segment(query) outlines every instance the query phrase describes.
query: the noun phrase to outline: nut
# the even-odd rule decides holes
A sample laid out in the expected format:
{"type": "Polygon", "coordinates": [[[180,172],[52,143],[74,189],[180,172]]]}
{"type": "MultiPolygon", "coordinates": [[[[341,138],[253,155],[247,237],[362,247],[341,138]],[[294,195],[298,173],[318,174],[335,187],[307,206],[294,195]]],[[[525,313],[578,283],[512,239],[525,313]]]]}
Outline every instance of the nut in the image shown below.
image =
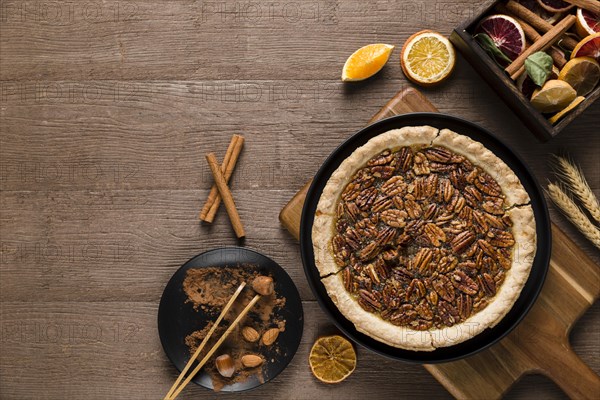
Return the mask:
{"type": "Polygon", "coordinates": [[[260,336],[258,332],[253,328],[249,326],[245,326],[242,330],[242,335],[247,342],[253,343],[259,340],[260,336]]]}
{"type": "Polygon", "coordinates": [[[268,330],[263,334],[262,339],[263,344],[269,346],[273,344],[276,340],[279,334],[279,329],[277,328],[272,328],[268,330]]]}
{"type": "Polygon", "coordinates": [[[261,295],[266,296],[273,294],[274,290],[273,278],[266,276],[259,276],[254,279],[252,283],[252,287],[257,293],[261,295]]]}
{"type": "Polygon", "coordinates": [[[244,355],[241,359],[241,361],[244,367],[249,368],[253,368],[259,366],[263,363],[263,359],[260,356],[252,354],[246,354],[248,355],[244,355]]]}
{"type": "Polygon", "coordinates": [[[230,378],[234,374],[235,370],[234,362],[231,356],[227,354],[223,354],[215,359],[215,365],[219,373],[224,377],[230,378]]]}

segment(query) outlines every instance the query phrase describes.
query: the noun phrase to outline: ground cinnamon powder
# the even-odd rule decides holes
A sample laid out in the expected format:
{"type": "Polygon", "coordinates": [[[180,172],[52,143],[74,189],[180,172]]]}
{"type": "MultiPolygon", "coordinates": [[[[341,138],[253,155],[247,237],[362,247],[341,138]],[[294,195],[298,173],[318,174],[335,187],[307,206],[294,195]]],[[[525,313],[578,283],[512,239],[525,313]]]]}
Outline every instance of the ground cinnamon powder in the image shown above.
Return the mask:
{"type": "MultiPolygon", "coordinates": [[[[264,382],[263,369],[268,363],[274,361],[274,356],[281,353],[278,342],[268,347],[263,345],[260,340],[255,343],[249,343],[244,340],[241,331],[244,326],[251,326],[261,334],[270,328],[277,327],[282,333],[285,329],[285,320],[277,316],[277,312],[285,306],[286,298],[276,292],[269,296],[262,297],[206,364],[204,370],[211,378],[215,392],[226,386],[238,382],[243,382],[255,375],[260,382],[264,382]],[[226,378],[220,375],[216,369],[214,360],[221,354],[229,354],[235,361],[236,373],[230,378],[226,378]],[[246,354],[255,354],[261,356],[264,361],[262,365],[253,369],[244,368],[241,362],[241,357],[246,354]]],[[[243,264],[235,267],[229,267],[225,268],[215,267],[196,269],[189,269],[183,283],[183,289],[187,296],[186,302],[191,302],[195,310],[199,308],[211,315],[218,316],[241,282],[246,282],[246,287],[240,295],[205,347],[198,359],[202,357],[222,335],[231,323],[256,294],[251,288],[251,284],[255,277],[259,275],[257,266],[250,264],[243,264]]],[[[184,340],[192,355],[214,324],[210,321],[203,328],[189,334],[184,340]]]]}

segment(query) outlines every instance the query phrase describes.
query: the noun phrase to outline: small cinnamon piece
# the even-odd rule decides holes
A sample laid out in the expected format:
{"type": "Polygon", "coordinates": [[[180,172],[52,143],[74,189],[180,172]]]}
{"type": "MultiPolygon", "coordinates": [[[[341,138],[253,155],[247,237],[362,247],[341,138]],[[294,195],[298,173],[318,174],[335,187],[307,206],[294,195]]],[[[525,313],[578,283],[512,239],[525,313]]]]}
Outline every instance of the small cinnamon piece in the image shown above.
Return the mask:
{"type": "MultiPolygon", "coordinates": [[[[515,16],[512,17],[521,25],[526,36],[531,42],[535,42],[541,38],[541,35],[530,25],[526,22],[515,16]]],[[[562,68],[567,61],[562,53],[553,47],[547,50],[553,59],[554,63],[558,68],[562,68]]],[[[500,2],[496,7],[497,10],[502,13],[509,13],[505,5],[500,2]]]]}
{"type": "MultiPolygon", "coordinates": [[[[554,28],[554,26],[539,16],[522,5],[512,0],[511,0],[506,3],[506,9],[513,15],[523,20],[529,24],[539,32],[545,34],[554,28]]],[[[565,36],[561,41],[561,44],[565,46],[567,49],[572,50],[577,45],[577,41],[569,37],[565,36]]]]}
{"type": "MultiPolygon", "coordinates": [[[[221,170],[227,183],[230,179],[236,164],[244,142],[243,136],[235,134],[233,135],[229,145],[221,167],[221,170]]],[[[200,219],[205,222],[212,223],[220,205],[221,197],[216,186],[214,183],[208,197],[200,213],[200,219]]]]}
{"type": "Polygon", "coordinates": [[[245,232],[234,202],[233,197],[230,191],[214,153],[210,153],[205,156],[213,175],[215,183],[224,203],[232,225],[237,237],[241,238],[245,237],[245,232]]]}
{"type": "Polygon", "coordinates": [[[566,2],[590,11],[596,14],[596,15],[600,15],[600,2],[596,0],[563,0],[566,2]]]}
{"type": "Polygon", "coordinates": [[[514,81],[524,70],[524,63],[528,56],[539,51],[544,51],[551,47],[555,41],[575,23],[576,17],[573,15],[568,15],[560,21],[549,31],[520,54],[505,70],[511,77],[514,81]]]}

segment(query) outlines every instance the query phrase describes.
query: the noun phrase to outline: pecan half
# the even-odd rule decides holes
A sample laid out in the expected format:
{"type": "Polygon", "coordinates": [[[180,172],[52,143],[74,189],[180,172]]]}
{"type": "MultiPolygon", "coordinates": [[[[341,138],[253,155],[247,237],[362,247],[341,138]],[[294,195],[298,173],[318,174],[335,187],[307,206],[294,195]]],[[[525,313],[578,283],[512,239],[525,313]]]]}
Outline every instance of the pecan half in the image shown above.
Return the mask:
{"type": "Polygon", "coordinates": [[[402,228],[406,226],[406,222],[405,220],[408,216],[407,212],[396,209],[390,209],[383,211],[380,215],[381,220],[387,225],[396,228],[402,228]]]}
{"type": "Polygon", "coordinates": [[[475,241],[475,236],[472,232],[468,231],[463,231],[457,235],[452,239],[450,243],[452,250],[456,253],[461,253],[466,250],[469,245],[475,241]]]}
{"type": "Polygon", "coordinates": [[[355,201],[359,209],[363,210],[367,210],[371,206],[375,199],[378,193],[377,189],[373,187],[368,187],[360,192],[357,197],[355,201]]]}
{"type": "Polygon", "coordinates": [[[469,295],[476,295],[479,290],[479,287],[475,281],[465,273],[460,270],[456,270],[452,275],[452,282],[455,287],[460,291],[469,295]]]}
{"type": "Polygon", "coordinates": [[[367,162],[367,166],[376,166],[388,164],[394,159],[394,155],[390,150],[386,150],[377,156],[371,159],[367,162]]]}
{"type": "Polygon", "coordinates": [[[493,196],[500,196],[502,193],[501,187],[499,185],[488,173],[482,172],[477,177],[474,181],[474,185],[482,192],[488,195],[493,196]]]}
{"type": "Polygon", "coordinates": [[[366,261],[371,259],[375,257],[381,250],[381,248],[377,242],[373,241],[363,248],[359,254],[359,258],[363,261],[366,261]]]}
{"type": "Polygon", "coordinates": [[[462,294],[458,297],[457,301],[457,305],[460,317],[463,320],[467,319],[471,314],[472,310],[473,303],[472,302],[472,297],[464,294],[462,294]]]}
{"type": "Polygon", "coordinates": [[[491,297],[495,295],[496,293],[496,283],[492,277],[488,273],[484,273],[484,274],[478,276],[479,285],[481,286],[484,291],[486,295],[491,297]]]}
{"type": "Polygon", "coordinates": [[[398,162],[400,167],[402,171],[406,172],[412,168],[413,159],[413,155],[412,151],[410,147],[402,147],[398,152],[398,162]]]}
{"type": "Polygon", "coordinates": [[[424,228],[424,232],[433,246],[438,247],[444,242],[446,241],[446,235],[444,231],[436,225],[432,223],[427,223],[424,228]]]}
{"type": "Polygon", "coordinates": [[[381,303],[378,301],[373,293],[360,288],[359,293],[361,299],[362,299],[372,307],[372,308],[377,309],[381,308],[381,303]]]}
{"type": "Polygon", "coordinates": [[[434,280],[432,284],[434,289],[441,298],[448,302],[453,302],[455,298],[455,290],[451,282],[445,275],[441,275],[438,279],[434,280]]]}

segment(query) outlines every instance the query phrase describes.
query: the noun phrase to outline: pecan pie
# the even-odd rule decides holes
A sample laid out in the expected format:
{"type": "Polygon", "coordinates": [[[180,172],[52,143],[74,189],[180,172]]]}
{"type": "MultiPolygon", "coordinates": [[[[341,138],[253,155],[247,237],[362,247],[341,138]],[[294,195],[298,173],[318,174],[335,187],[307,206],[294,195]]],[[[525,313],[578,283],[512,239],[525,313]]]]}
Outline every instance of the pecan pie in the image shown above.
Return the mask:
{"type": "Polygon", "coordinates": [[[316,264],[328,293],[343,315],[355,324],[357,330],[392,346],[414,350],[430,350],[463,342],[498,323],[512,307],[529,275],[536,249],[535,222],[528,194],[513,171],[482,144],[450,130],[421,126],[390,131],[373,138],[344,161],[327,182],[317,208],[312,233],[316,264]]]}

